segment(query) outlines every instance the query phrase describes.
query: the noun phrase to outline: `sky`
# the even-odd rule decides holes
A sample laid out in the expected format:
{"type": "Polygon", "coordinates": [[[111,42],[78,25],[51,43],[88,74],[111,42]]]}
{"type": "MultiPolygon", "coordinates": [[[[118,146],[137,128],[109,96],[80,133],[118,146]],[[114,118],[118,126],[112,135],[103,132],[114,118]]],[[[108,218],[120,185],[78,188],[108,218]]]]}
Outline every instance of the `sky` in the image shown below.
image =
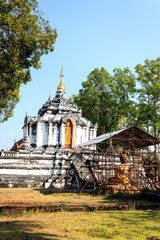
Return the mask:
{"type": "Polygon", "coordinates": [[[64,72],[64,83],[66,90],[66,94],[68,98],[73,94],[78,94],[82,82],[87,80],[87,77],[92,70],[103,67],[111,74],[114,68],[120,68],[129,67],[134,73],[134,69],[137,64],[144,64],[145,59],[155,59],[160,56],[160,0],[38,0],[39,7],[44,14],[44,18],[50,22],[50,26],[57,29],[58,35],[55,45],[55,51],[41,57],[41,68],[37,70],[32,69],[31,73],[32,81],[21,87],[21,98],[14,111],[14,116],[7,121],[0,125],[0,149],[8,150],[12,147],[14,140],[18,141],[23,137],[22,130],[25,115],[36,116],[40,107],[48,100],[50,89],[53,99],[60,81],[60,75],[62,64],[64,72]]]}

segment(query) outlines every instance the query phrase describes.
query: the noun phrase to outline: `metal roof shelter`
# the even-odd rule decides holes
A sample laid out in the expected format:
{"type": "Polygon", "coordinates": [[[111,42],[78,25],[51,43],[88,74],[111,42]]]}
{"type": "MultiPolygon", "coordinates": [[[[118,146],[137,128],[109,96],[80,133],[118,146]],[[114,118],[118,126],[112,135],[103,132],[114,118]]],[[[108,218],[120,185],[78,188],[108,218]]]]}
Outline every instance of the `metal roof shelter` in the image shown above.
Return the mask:
{"type": "MultiPolygon", "coordinates": [[[[74,171],[74,175],[69,177],[69,181],[75,176],[78,188],[80,188],[81,192],[86,188],[94,187],[92,189],[103,189],[107,191],[120,192],[136,193],[147,187],[155,191],[160,190],[160,145],[160,139],[156,138],[135,126],[127,128],[98,136],[98,137],[84,143],[69,150],[70,152],[70,160],[71,164],[70,168],[74,171]],[[97,146],[98,151],[93,147],[106,140],[111,140],[104,150],[97,146]],[[127,157],[127,162],[123,165],[120,160],[124,150],[127,157]],[[120,145],[120,149],[114,146],[114,141],[120,145]],[[154,146],[154,148],[148,149],[147,146],[154,146]]],[[[61,181],[65,177],[65,173],[56,181],[61,181]]],[[[69,173],[69,168],[65,171],[69,173]]]]}
{"type": "Polygon", "coordinates": [[[83,148],[88,146],[95,145],[101,142],[106,140],[111,139],[115,141],[120,145],[126,148],[127,149],[131,149],[133,150],[139,148],[147,147],[153,145],[159,144],[160,142],[160,140],[147,133],[139,128],[135,126],[133,126],[128,128],[101,135],[96,138],[95,138],[84,143],[77,147],[83,148]]]}

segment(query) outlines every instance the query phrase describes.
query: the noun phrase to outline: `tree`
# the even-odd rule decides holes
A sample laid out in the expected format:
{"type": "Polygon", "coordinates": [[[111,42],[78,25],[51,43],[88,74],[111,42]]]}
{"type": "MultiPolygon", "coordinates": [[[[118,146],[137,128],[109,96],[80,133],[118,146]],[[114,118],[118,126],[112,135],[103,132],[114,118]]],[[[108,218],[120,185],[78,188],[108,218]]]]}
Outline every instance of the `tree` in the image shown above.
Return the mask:
{"type": "Polygon", "coordinates": [[[138,64],[135,68],[138,75],[137,79],[140,84],[140,89],[138,90],[139,94],[138,100],[139,100],[138,108],[139,112],[138,116],[137,123],[140,124],[146,128],[148,133],[149,133],[149,131],[154,134],[155,137],[159,135],[160,123],[160,58],[155,59],[157,60],[150,60],[146,59],[144,65],[138,64]]]}
{"type": "Polygon", "coordinates": [[[84,116],[89,119],[95,124],[97,121],[98,125],[98,134],[102,134],[111,130],[116,130],[119,126],[120,120],[122,125],[122,120],[127,117],[128,113],[133,105],[133,101],[131,101],[130,97],[135,91],[135,77],[128,68],[123,69],[114,69],[114,75],[112,76],[103,68],[100,69],[96,68],[89,74],[86,81],[82,82],[82,88],[77,96],[74,96],[74,101],[82,110],[84,116]]]}
{"type": "Polygon", "coordinates": [[[1,68],[0,75],[0,122],[6,121],[9,117],[13,115],[13,110],[16,104],[19,100],[19,95],[20,85],[28,83],[26,82],[31,81],[31,72],[30,74],[31,67],[38,69],[40,66],[40,58],[42,55],[54,50],[54,46],[57,36],[57,32],[55,28],[53,31],[48,22],[42,17],[42,13],[38,9],[38,4],[36,0],[0,0],[0,64],[1,68]]]}
{"type": "Polygon", "coordinates": [[[123,69],[119,68],[115,68],[113,71],[114,74],[112,78],[113,90],[113,97],[115,100],[117,104],[116,105],[116,109],[113,109],[116,115],[112,117],[118,121],[118,125],[117,126],[123,121],[126,126],[130,126],[134,124],[134,119],[136,115],[136,105],[135,100],[136,88],[136,84],[135,75],[131,72],[129,68],[128,67],[123,69]]]}

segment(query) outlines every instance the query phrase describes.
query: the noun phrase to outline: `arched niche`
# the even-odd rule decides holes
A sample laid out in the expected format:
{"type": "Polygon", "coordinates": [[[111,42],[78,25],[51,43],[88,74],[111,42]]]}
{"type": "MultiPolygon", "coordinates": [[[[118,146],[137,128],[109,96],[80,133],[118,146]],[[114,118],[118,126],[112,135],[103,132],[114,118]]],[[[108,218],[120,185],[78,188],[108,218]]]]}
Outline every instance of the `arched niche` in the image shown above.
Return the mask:
{"type": "MultiPolygon", "coordinates": [[[[76,121],[73,117],[69,117],[66,122],[65,131],[65,144],[65,148],[75,147],[76,145],[76,131],[77,133],[76,128],[76,121]],[[69,147],[67,143],[66,145],[66,141],[69,141],[67,140],[66,140],[68,137],[67,135],[66,137],[66,134],[70,134],[69,135],[71,134],[71,139],[71,143],[69,147]]],[[[69,139],[70,137],[70,136],[69,136],[69,139]]]]}

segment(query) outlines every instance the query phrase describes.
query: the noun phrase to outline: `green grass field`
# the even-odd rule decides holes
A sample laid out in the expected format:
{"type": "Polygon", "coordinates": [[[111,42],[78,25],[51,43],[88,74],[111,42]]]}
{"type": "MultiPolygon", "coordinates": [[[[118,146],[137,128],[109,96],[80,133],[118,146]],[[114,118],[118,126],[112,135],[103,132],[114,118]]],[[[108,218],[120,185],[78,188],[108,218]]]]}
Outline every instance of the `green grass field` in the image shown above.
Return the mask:
{"type": "Polygon", "coordinates": [[[0,216],[0,240],[8,240],[12,239],[19,240],[28,240],[33,239],[37,240],[44,239],[58,239],[56,240],[67,239],[72,240],[91,239],[95,240],[102,239],[128,240],[129,239],[137,240],[152,239],[160,239],[160,210],[151,212],[147,211],[135,211],[129,210],[131,211],[121,211],[99,212],[66,212],[44,213],[24,213],[20,215],[4,216],[0,216]]]}

